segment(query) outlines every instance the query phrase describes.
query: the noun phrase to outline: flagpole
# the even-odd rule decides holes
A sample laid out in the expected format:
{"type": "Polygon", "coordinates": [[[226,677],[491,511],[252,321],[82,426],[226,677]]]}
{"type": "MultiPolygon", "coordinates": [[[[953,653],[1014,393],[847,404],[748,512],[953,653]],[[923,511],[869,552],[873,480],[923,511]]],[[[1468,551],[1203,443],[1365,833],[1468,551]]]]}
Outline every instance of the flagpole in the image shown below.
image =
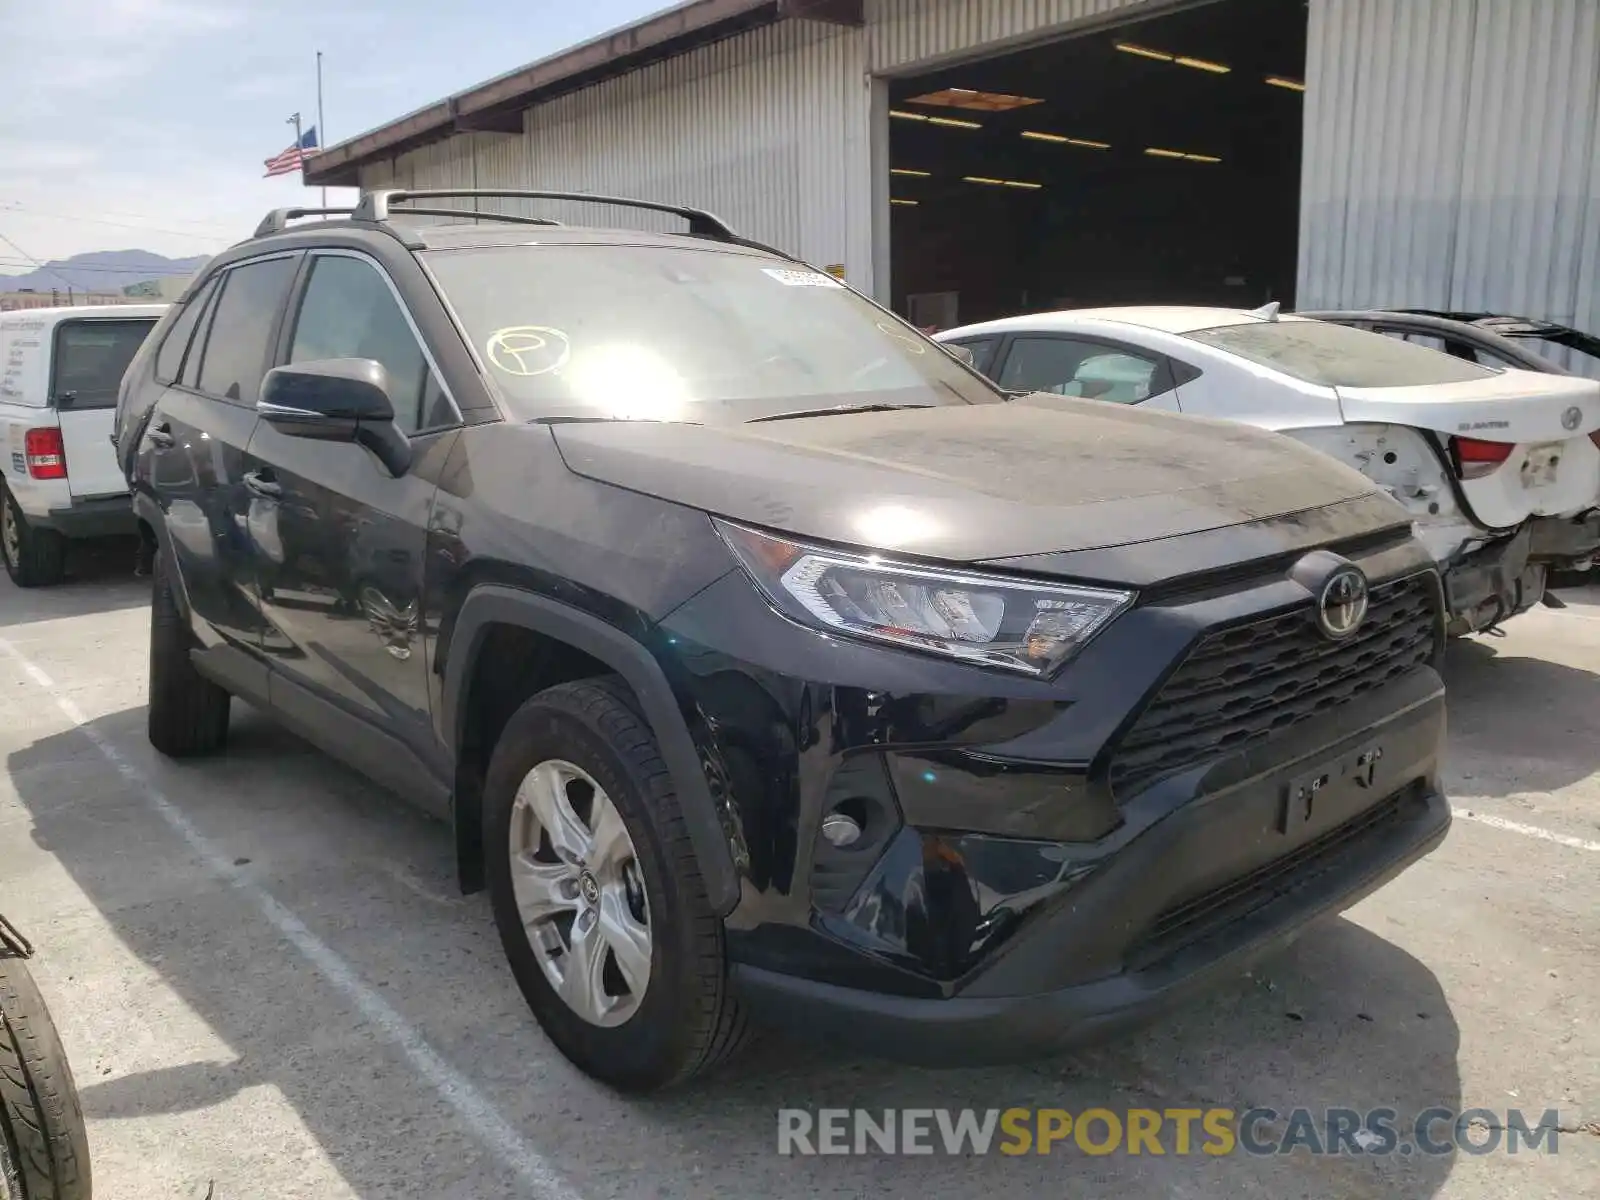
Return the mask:
{"type": "MultiPolygon", "coordinates": [[[[317,104],[317,126],[318,146],[319,150],[328,144],[326,126],[323,111],[323,79],[322,66],[323,54],[319,49],[316,53],[317,104]]],[[[326,186],[321,187],[321,205],[324,209],[327,205],[326,186]]]]}

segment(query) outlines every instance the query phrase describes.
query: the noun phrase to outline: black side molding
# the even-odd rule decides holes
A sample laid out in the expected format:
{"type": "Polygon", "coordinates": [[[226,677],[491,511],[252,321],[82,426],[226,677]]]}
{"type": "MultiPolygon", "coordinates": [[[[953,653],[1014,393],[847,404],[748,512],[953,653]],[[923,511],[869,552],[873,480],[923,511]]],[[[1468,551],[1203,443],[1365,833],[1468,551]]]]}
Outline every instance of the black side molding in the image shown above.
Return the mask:
{"type": "Polygon", "coordinates": [[[475,588],[462,604],[450,642],[443,683],[443,728],[453,756],[461,743],[462,699],[489,624],[520,626],[574,647],[612,667],[632,688],[656,737],[671,775],[712,908],[721,917],[732,911],[741,891],[734,860],[695,744],[667,678],[651,653],[635,639],[588,613],[529,591],[488,583],[475,588]]]}

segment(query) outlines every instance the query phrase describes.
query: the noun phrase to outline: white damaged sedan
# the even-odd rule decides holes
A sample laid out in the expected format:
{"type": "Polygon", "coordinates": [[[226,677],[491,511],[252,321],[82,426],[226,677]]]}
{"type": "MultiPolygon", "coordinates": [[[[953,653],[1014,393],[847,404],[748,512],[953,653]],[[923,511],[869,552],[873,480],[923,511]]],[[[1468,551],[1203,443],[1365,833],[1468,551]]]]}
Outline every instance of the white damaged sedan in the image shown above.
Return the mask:
{"type": "Polygon", "coordinates": [[[1275,306],[1253,311],[1198,307],[1152,306],[1073,310],[1010,318],[943,331],[937,340],[970,350],[974,365],[1009,390],[1080,396],[1244,422],[1291,436],[1349,464],[1389,490],[1412,513],[1417,534],[1431,550],[1445,579],[1453,635],[1482,631],[1541,602],[1549,570],[1585,570],[1600,554],[1600,381],[1487,366],[1376,333],[1277,313],[1275,306]]]}

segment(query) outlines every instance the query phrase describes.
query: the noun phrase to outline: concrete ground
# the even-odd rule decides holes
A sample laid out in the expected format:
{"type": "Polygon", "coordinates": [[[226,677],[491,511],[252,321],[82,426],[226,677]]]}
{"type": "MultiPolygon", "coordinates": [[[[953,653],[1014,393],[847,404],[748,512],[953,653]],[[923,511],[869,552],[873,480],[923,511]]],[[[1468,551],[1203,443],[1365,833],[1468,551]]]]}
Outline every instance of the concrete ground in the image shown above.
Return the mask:
{"type": "Polygon", "coordinates": [[[625,1101],[577,1075],[540,1035],[505,968],[484,898],[456,895],[448,834],[239,705],[226,757],[180,765],[157,758],[144,739],[148,587],[109,564],[89,562],[80,580],[46,592],[19,592],[0,578],[0,907],[40,945],[36,968],[72,1059],[89,1123],[97,1194],[127,1200],[203,1195],[234,1198],[535,1197],[1025,1197],[1576,1197],[1600,1190],[1600,962],[1600,593],[1568,593],[1573,607],[1519,617],[1504,636],[1455,645],[1448,665],[1453,727],[1448,769],[1459,818],[1441,850],[1344,917],[1325,924],[1249,977],[1144,1031],[1088,1053],[1005,1069],[934,1073],[834,1055],[813,1044],[772,1040],[726,1074],[664,1099],[625,1101]],[[1167,1108],[1358,1107],[1561,1111],[1560,1152],[1375,1158],[1286,1156],[845,1157],[799,1161],[776,1154],[779,1107],[1167,1108]]]}

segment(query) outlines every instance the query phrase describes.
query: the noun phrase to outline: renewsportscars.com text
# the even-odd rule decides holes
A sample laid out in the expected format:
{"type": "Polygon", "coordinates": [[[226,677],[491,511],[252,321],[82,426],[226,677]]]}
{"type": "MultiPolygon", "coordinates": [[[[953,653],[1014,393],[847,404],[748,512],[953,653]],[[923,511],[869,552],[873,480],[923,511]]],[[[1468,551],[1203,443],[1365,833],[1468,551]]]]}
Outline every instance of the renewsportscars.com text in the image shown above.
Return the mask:
{"type": "Polygon", "coordinates": [[[1295,1154],[1387,1156],[1559,1152],[1560,1114],[1552,1108],[1531,1120],[1520,1110],[1428,1108],[1406,1119],[1392,1108],[1250,1109],[1176,1108],[1157,1109],[1088,1108],[1077,1112],[1058,1108],[960,1109],[778,1109],[777,1148],[781,1155],[1046,1155],[1051,1153],[1206,1156],[1295,1154]]]}

